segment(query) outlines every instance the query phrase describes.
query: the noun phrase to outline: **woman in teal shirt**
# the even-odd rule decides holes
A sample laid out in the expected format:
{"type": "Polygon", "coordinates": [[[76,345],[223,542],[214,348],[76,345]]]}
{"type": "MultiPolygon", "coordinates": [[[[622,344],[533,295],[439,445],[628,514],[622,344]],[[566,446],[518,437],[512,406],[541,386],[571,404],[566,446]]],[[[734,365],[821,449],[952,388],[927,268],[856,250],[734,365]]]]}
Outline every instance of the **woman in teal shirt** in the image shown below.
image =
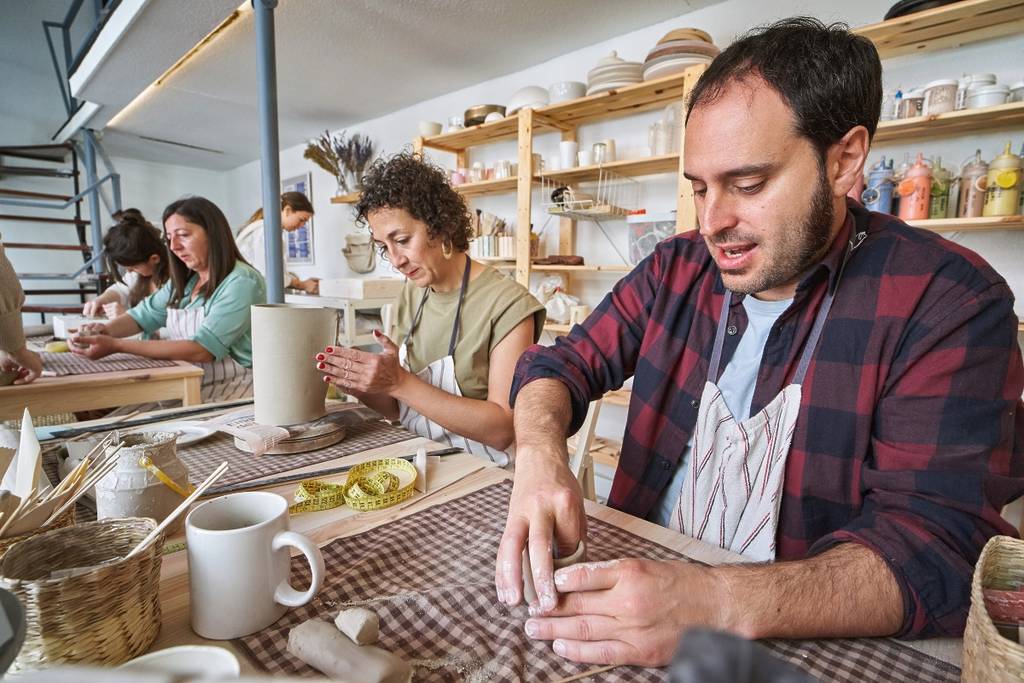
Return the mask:
{"type": "Polygon", "coordinates": [[[121,352],[152,358],[188,361],[203,366],[202,401],[229,400],[251,395],[252,344],[249,306],[266,302],[264,278],[242,258],[234,242],[227,220],[216,205],[203,197],[189,197],[169,204],[163,215],[165,238],[169,246],[171,279],[158,290],[124,314],[107,323],[86,326],[81,334],[72,339],[74,353],[94,359],[121,352]],[[166,337],[158,340],[125,339],[141,332],[151,333],[163,326],[167,331],[166,337]]]}

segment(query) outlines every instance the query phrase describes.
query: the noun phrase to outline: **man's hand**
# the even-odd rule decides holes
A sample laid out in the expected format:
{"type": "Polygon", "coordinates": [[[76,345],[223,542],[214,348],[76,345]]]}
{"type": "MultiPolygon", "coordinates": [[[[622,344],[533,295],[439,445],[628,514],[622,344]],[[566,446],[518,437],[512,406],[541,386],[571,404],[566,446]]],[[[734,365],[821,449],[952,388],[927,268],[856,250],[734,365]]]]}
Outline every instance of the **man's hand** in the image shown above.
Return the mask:
{"type": "Polygon", "coordinates": [[[554,578],[556,589],[563,595],[560,605],[546,615],[529,619],[525,625],[527,635],[538,640],[553,640],[553,651],[573,661],[611,665],[628,664],[644,666],[662,666],[670,662],[682,633],[691,626],[703,626],[730,631],[729,602],[727,584],[716,575],[716,570],[687,562],[624,559],[605,562],[583,563],[558,570],[554,578]]]}
{"type": "Polygon", "coordinates": [[[93,360],[97,360],[114,353],[118,352],[118,347],[119,339],[105,334],[81,333],[72,337],[70,347],[73,353],[86,357],[93,360]]]}
{"type": "Polygon", "coordinates": [[[522,550],[528,545],[534,584],[540,604],[535,607],[542,611],[554,610],[557,600],[553,575],[553,542],[557,545],[560,557],[572,553],[586,536],[586,516],[579,484],[568,468],[564,450],[559,453],[537,453],[526,447],[517,450],[517,465],[505,531],[500,544],[496,561],[495,582],[498,599],[508,605],[518,604],[522,596],[522,550]]]}
{"type": "Polygon", "coordinates": [[[0,362],[0,369],[6,372],[17,372],[13,383],[19,385],[31,383],[41,375],[43,370],[42,360],[38,354],[24,346],[20,349],[11,353],[0,362]]]}

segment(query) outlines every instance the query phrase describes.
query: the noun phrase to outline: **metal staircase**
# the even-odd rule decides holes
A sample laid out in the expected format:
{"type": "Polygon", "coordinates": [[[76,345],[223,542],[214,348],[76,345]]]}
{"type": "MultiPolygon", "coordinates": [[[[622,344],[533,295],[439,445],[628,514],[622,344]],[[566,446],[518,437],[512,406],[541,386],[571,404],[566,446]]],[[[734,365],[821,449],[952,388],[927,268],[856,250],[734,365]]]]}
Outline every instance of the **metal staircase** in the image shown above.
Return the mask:
{"type": "MultiPolygon", "coordinates": [[[[79,252],[82,265],[72,272],[26,272],[18,268],[19,257],[9,253],[27,297],[75,297],[76,301],[30,303],[22,307],[23,313],[39,313],[44,323],[46,314],[79,312],[88,294],[96,294],[112,282],[112,275],[106,273],[102,250],[103,222],[121,209],[120,178],[92,130],[83,129],[70,140],[61,143],[0,147],[0,180],[33,177],[53,180],[54,192],[7,188],[0,188],[0,233],[10,233],[14,223],[36,223],[39,230],[52,231],[71,225],[75,230],[74,241],[59,241],[35,236],[27,241],[4,241],[5,249],[12,251],[54,252],[55,260],[59,260],[59,252],[79,252]],[[97,177],[97,156],[103,161],[107,175],[97,177]],[[57,288],[38,286],[44,281],[62,283],[57,288]],[[88,203],[89,219],[83,218],[83,201],[88,203]],[[110,188],[110,200],[102,191],[105,185],[110,188]],[[19,207],[11,213],[3,207],[19,207]],[[100,209],[101,202],[106,210],[105,216],[100,209]]],[[[50,51],[68,122],[84,103],[72,98],[68,78],[89,48],[116,3],[109,0],[94,0],[93,17],[84,17],[93,24],[75,54],[71,47],[72,35],[81,36],[83,0],[73,0],[63,22],[43,21],[43,29],[50,51]],[[61,31],[62,59],[58,54],[50,30],[61,31]]]]}

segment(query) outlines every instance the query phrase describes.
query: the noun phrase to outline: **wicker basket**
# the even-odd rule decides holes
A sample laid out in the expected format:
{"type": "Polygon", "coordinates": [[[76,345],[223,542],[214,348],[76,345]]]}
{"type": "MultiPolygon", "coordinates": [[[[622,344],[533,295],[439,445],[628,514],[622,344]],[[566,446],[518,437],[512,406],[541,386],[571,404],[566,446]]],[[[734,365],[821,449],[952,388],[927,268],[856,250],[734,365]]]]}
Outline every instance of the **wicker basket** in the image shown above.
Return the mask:
{"type": "Polygon", "coordinates": [[[146,518],[124,518],[98,521],[46,532],[13,546],[0,561],[0,585],[13,592],[24,606],[28,627],[25,642],[10,672],[25,671],[61,663],[83,663],[102,666],[117,665],[144,653],[151,645],[158,634],[161,616],[158,591],[162,556],[163,534],[143,552],[128,560],[123,557],[157,526],[154,520],[146,518]],[[59,579],[48,578],[52,570],[94,566],[86,573],[59,579]],[[114,558],[123,558],[104,566],[95,566],[114,558]]]}
{"type": "Polygon", "coordinates": [[[1008,590],[1024,584],[1024,541],[1005,536],[996,536],[989,540],[982,552],[974,572],[971,591],[971,605],[964,636],[962,681],[966,683],[986,683],[994,681],[1024,681],[1024,646],[1010,640],[998,632],[984,605],[983,588],[1008,590]]]}
{"type": "Polygon", "coordinates": [[[29,532],[8,538],[0,538],[0,557],[2,557],[7,550],[16,543],[20,541],[26,540],[40,534],[51,530],[73,526],[75,522],[75,505],[72,505],[63,513],[50,524],[29,532]]]}

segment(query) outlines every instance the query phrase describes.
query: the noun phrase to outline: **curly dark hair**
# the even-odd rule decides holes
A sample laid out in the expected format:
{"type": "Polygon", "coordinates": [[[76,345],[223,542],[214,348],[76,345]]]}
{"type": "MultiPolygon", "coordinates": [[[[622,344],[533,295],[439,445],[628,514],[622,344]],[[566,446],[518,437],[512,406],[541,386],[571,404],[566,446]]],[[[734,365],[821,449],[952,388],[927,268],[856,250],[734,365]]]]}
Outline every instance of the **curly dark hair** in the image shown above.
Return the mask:
{"type": "Polygon", "coordinates": [[[380,209],[403,209],[414,218],[426,224],[429,239],[450,243],[453,250],[464,252],[469,250],[469,241],[473,235],[469,210],[463,196],[450,186],[445,170],[413,152],[404,151],[386,159],[381,158],[374,162],[365,174],[360,198],[355,205],[355,222],[358,227],[368,227],[368,214],[380,209]]]}

